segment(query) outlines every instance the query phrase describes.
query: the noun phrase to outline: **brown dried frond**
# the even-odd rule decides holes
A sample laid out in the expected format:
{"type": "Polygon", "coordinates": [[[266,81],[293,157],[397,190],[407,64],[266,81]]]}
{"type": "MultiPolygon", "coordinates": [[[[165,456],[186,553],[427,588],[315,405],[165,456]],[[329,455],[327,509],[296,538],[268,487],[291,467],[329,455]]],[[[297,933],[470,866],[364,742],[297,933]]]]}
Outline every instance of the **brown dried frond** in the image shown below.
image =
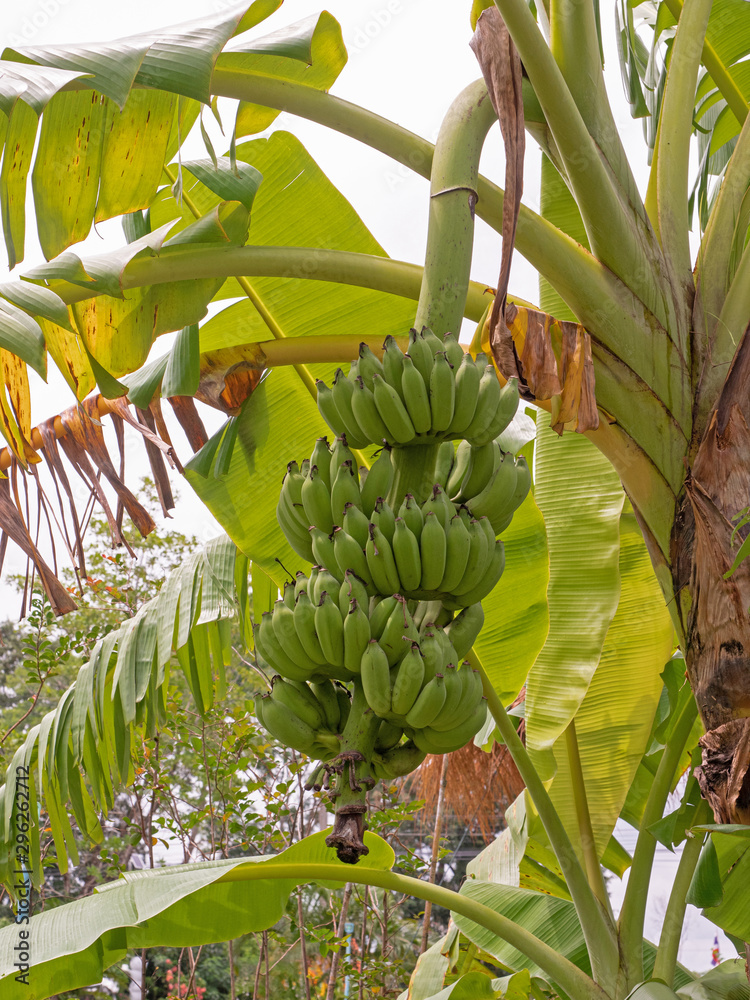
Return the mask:
{"type": "MultiPolygon", "coordinates": [[[[460,822],[479,833],[487,843],[492,841],[503,824],[505,809],[523,790],[524,784],[506,746],[495,744],[490,754],[470,743],[451,754],[446,777],[445,806],[460,822]]],[[[434,821],[439,789],[442,756],[429,756],[411,778],[409,784],[410,792],[418,798],[425,800],[425,807],[421,814],[422,823],[429,828],[434,821]]]]}

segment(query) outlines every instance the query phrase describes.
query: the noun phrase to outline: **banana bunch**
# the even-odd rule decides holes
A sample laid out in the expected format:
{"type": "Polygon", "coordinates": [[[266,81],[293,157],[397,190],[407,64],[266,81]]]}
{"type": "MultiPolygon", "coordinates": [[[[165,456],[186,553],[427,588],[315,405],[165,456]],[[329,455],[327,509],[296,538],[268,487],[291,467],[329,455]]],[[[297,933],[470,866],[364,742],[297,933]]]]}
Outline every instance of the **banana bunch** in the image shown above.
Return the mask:
{"type": "Polygon", "coordinates": [[[359,358],[352,363],[348,376],[339,368],[331,388],[318,379],[318,408],[335,435],[345,434],[352,448],[360,448],[385,441],[392,446],[420,445],[429,440],[464,438],[477,447],[491,441],[505,429],[514,416],[518,403],[517,381],[513,379],[502,388],[492,365],[475,362],[469,354],[465,354],[456,337],[449,332],[442,341],[428,329],[418,332],[412,328],[409,337],[408,353],[404,354],[393,337],[386,338],[382,363],[364,342],[360,345],[359,358]]]}
{"type": "Polygon", "coordinates": [[[311,684],[303,682],[287,680],[276,674],[272,680],[271,691],[255,697],[256,716],[266,730],[284,745],[310,756],[325,761],[335,758],[340,750],[340,735],[345,727],[350,711],[350,694],[346,688],[326,680],[311,684]]]}
{"type": "Polygon", "coordinates": [[[369,470],[358,468],[346,435],[341,434],[330,449],[326,437],[318,439],[310,459],[303,461],[300,467],[295,461],[288,464],[277,508],[277,519],[289,543],[296,553],[309,562],[338,567],[340,558],[344,567],[356,569],[357,557],[351,567],[345,560],[349,553],[339,545],[339,559],[323,536],[330,536],[336,527],[342,527],[347,535],[359,541],[364,550],[368,534],[368,525],[376,511],[379,500],[382,505],[392,485],[394,473],[389,446],[385,447],[369,470]]]}
{"type": "Polygon", "coordinates": [[[401,731],[422,753],[445,753],[460,748],[480,729],[486,719],[486,707],[483,698],[481,676],[466,662],[461,664],[455,648],[444,630],[428,624],[417,641],[410,641],[407,634],[401,638],[408,646],[406,652],[386,648],[381,641],[371,639],[362,658],[361,681],[367,701],[374,713],[391,725],[395,732],[401,731]],[[399,655],[399,659],[393,662],[393,655],[399,655]]]}
{"type": "Polygon", "coordinates": [[[464,440],[459,443],[445,480],[445,489],[453,502],[464,504],[475,518],[487,517],[496,535],[501,534],[509,525],[515,512],[527,496],[531,485],[531,476],[526,459],[522,456],[517,459],[510,453],[503,453],[498,444],[493,440],[481,446],[475,446],[464,440]]]}

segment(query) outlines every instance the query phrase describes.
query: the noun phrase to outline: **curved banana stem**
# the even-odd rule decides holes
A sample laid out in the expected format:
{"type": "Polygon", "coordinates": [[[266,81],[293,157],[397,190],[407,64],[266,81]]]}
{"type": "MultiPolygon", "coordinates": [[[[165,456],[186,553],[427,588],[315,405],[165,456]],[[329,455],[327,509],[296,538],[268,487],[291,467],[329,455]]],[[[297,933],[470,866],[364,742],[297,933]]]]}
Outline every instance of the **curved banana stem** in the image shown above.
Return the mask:
{"type": "Polygon", "coordinates": [[[425,265],[415,323],[417,330],[426,325],[440,337],[447,332],[459,333],[468,289],[473,246],[475,206],[478,198],[477,190],[480,157],[485,138],[496,117],[483,80],[479,80],[464,89],[448,110],[437,138],[431,176],[430,206],[425,265]]]}
{"type": "Polygon", "coordinates": [[[493,686],[489,681],[475,652],[471,650],[467,657],[472,666],[481,672],[489,710],[524,782],[544,827],[567,884],[583,931],[596,982],[609,993],[614,993],[619,960],[615,929],[606,911],[597,898],[588,881],[567,833],[546,789],[493,686]]]}
{"type": "Polygon", "coordinates": [[[527,956],[535,963],[574,1000],[609,1000],[609,995],[588,976],[569,960],[521,926],[487,906],[465,895],[421,880],[382,869],[370,868],[360,865],[342,875],[339,866],[323,863],[287,863],[264,867],[263,863],[255,863],[233,869],[217,879],[216,883],[261,879],[293,879],[303,883],[314,881],[350,881],[358,884],[372,885],[421,898],[459,914],[490,931],[527,956]]]}

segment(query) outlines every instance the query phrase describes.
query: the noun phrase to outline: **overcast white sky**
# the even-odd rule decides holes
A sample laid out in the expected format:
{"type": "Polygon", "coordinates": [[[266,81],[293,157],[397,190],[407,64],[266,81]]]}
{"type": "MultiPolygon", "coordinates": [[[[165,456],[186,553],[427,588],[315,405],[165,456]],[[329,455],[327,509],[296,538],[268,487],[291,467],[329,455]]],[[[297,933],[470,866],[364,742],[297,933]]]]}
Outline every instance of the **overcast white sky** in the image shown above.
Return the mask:
{"type": "MultiPolygon", "coordinates": [[[[350,58],[332,92],[365,106],[434,141],[444,113],[462,88],[480,75],[470,48],[469,0],[331,0],[326,7],[341,23],[350,58]]],[[[382,156],[317,125],[282,114],[272,128],[293,130],[356,209],[391,256],[421,263],[424,255],[428,202],[428,184],[382,156]]],[[[55,44],[113,39],[207,15],[230,5],[219,0],[43,0],[20,0],[0,5],[0,42],[5,46],[55,44]]],[[[640,123],[632,120],[623,98],[613,40],[613,1],[601,4],[608,62],[608,85],[617,120],[642,190],[648,178],[640,123]]],[[[715,929],[691,907],[679,958],[691,968],[706,969],[715,929]]],[[[498,270],[501,239],[478,219],[472,277],[494,286],[498,270]]],[[[655,941],[677,858],[659,850],[648,934],[655,941]]],[[[186,485],[174,522],[179,529],[209,538],[218,531],[186,485]]],[[[36,385],[35,419],[47,417],[71,404],[70,393],[53,371],[48,386],[36,385]]],[[[312,0],[286,0],[281,9],[257,30],[262,34],[324,9],[312,0]]],[[[510,291],[535,302],[538,295],[534,269],[516,254],[510,291]]],[[[487,140],[482,165],[483,172],[502,182],[504,163],[498,127],[487,140]]],[[[524,201],[533,208],[538,207],[539,155],[529,141],[524,201]]],[[[92,248],[106,248],[121,242],[118,224],[108,224],[88,240],[92,248]]],[[[30,240],[25,267],[42,259],[30,240]]],[[[619,832],[627,849],[634,847],[632,835],[625,827],[619,832]]],[[[734,948],[723,938],[722,957],[734,957],[734,948]]],[[[11,599],[5,589],[0,594],[4,606],[11,599]]],[[[162,354],[167,343],[163,338],[155,349],[162,354]]]]}

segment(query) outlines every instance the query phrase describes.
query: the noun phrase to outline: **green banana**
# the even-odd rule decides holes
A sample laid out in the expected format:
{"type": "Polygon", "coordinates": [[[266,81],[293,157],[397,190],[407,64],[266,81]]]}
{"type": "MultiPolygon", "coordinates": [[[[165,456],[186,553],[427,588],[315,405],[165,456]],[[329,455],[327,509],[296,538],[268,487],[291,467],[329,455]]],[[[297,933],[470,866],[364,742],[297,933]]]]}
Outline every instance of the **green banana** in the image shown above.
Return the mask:
{"type": "Polygon", "coordinates": [[[515,492],[518,485],[518,467],[512,454],[507,452],[489,482],[481,492],[473,498],[467,501],[466,506],[476,518],[484,515],[488,517],[493,528],[497,534],[499,524],[503,523],[504,519],[513,513],[513,507],[515,492]]]}
{"type": "Polygon", "coordinates": [[[340,586],[339,580],[325,568],[319,566],[314,583],[314,589],[312,589],[309,596],[316,607],[320,602],[323,593],[326,592],[330,594],[338,593],[340,586]]]}
{"type": "Polygon", "coordinates": [[[303,683],[297,686],[283,679],[280,675],[275,675],[272,679],[272,688],[271,695],[272,699],[286,708],[314,730],[326,727],[326,719],[323,710],[309,687],[303,683]]]}
{"type": "Polygon", "coordinates": [[[371,523],[377,526],[391,544],[395,531],[395,517],[391,508],[383,498],[379,496],[371,516],[371,523]]]}
{"type": "Polygon", "coordinates": [[[403,402],[403,396],[401,386],[401,379],[403,368],[403,354],[394,337],[388,334],[384,342],[384,350],[382,362],[384,375],[386,380],[399,394],[403,402]]]}
{"type": "Polygon", "coordinates": [[[331,447],[330,458],[330,477],[332,483],[339,468],[346,461],[350,461],[358,483],[357,465],[354,454],[349,446],[346,434],[343,434],[336,437],[331,447]]]}
{"type": "Polygon", "coordinates": [[[451,520],[456,512],[456,508],[448,499],[443,489],[438,482],[433,487],[431,496],[422,506],[422,511],[424,518],[431,511],[438,515],[441,524],[444,530],[447,530],[451,520]]]}
{"type": "Polygon", "coordinates": [[[331,489],[329,501],[332,520],[332,525],[342,525],[345,506],[349,504],[361,508],[361,496],[357,478],[354,471],[353,463],[349,460],[342,462],[336,473],[331,489]]]}
{"type": "Polygon", "coordinates": [[[446,492],[453,502],[460,500],[462,493],[462,484],[468,473],[472,457],[472,449],[470,444],[466,440],[461,440],[456,449],[455,457],[448,480],[446,484],[446,492]]]}
{"type": "Polygon", "coordinates": [[[317,682],[311,682],[310,688],[316,699],[324,716],[326,728],[333,733],[340,732],[340,709],[335,686],[331,680],[326,678],[317,682]]]}
{"type": "Polygon", "coordinates": [[[389,750],[398,745],[403,735],[403,729],[385,720],[383,720],[378,731],[375,742],[374,748],[377,753],[381,754],[389,750]]]}
{"type": "Polygon", "coordinates": [[[434,332],[429,327],[423,327],[421,331],[422,339],[429,348],[434,358],[439,352],[444,352],[444,345],[440,338],[436,336],[434,332]]]}
{"type": "Polygon", "coordinates": [[[443,753],[452,752],[462,747],[472,739],[485,723],[487,710],[485,698],[483,698],[472,715],[454,728],[447,730],[438,730],[428,726],[424,727],[421,733],[414,733],[414,742],[427,752],[436,753],[443,753]]]}
{"type": "Polygon", "coordinates": [[[352,599],[350,609],[343,622],[344,656],[344,666],[353,674],[359,673],[363,654],[371,637],[369,619],[356,600],[352,599]]]}
{"type": "Polygon", "coordinates": [[[419,635],[409,611],[405,600],[401,595],[397,595],[396,603],[378,639],[379,643],[385,652],[390,666],[395,666],[405,654],[407,650],[406,642],[418,641],[419,635]]]}
{"type": "Polygon", "coordinates": [[[425,682],[431,680],[437,672],[442,672],[444,661],[443,647],[441,642],[437,637],[438,627],[429,623],[423,630],[419,639],[420,649],[423,659],[425,670],[425,682]]]}
{"type": "Polygon", "coordinates": [[[391,459],[391,449],[387,445],[381,451],[379,456],[369,470],[365,481],[361,488],[362,511],[369,517],[373,511],[378,498],[388,496],[394,477],[394,471],[391,459]]]}
{"type": "Polygon", "coordinates": [[[477,434],[472,438],[472,444],[479,446],[492,440],[504,431],[515,415],[519,403],[518,379],[512,378],[501,388],[496,408],[492,419],[489,425],[484,431],[477,434]]]}
{"type": "Polygon", "coordinates": [[[484,612],[480,602],[466,606],[445,628],[445,633],[455,649],[458,659],[462,660],[473,646],[479,634],[484,623],[484,612]]]}
{"type": "Polygon", "coordinates": [[[344,581],[341,585],[338,598],[339,610],[344,618],[348,612],[349,606],[352,600],[356,600],[359,607],[366,611],[369,605],[369,596],[364,583],[353,571],[346,570],[344,581]]]}
{"type": "Polygon", "coordinates": [[[464,349],[459,342],[457,335],[447,331],[443,338],[443,344],[441,348],[445,354],[447,359],[456,371],[462,362],[465,355],[464,349]]]}
{"type": "Polygon", "coordinates": [[[317,403],[319,411],[325,421],[336,436],[350,430],[345,425],[333,396],[332,390],[321,380],[316,380],[317,394],[317,403]]]}
{"type": "Polygon", "coordinates": [[[434,483],[439,484],[445,491],[455,457],[455,449],[452,441],[443,441],[439,448],[435,466],[434,477],[434,483]]]}
{"type": "Polygon", "coordinates": [[[302,486],[301,493],[302,502],[305,514],[308,520],[308,524],[316,527],[326,534],[330,534],[334,524],[331,511],[331,495],[316,466],[311,466],[309,475],[305,480],[302,486]]]}
{"type": "Polygon", "coordinates": [[[430,375],[429,392],[432,430],[438,432],[447,431],[449,427],[453,416],[455,404],[455,380],[453,370],[444,353],[441,351],[436,354],[430,375]]]}
{"type": "Polygon", "coordinates": [[[516,468],[517,480],[513,495],[513,511],[517,510],[525,500],[531,488],[531,475],[526,458],[523,456],[519,456],[516,462],[516,468]]]}
{"type": "Polygon", "coordinates": [[[397,668],[395,680],[393,684],[391,698],[391,711],[396,715],[405,716],[412,708],[421,690],[425,672],[424,662],[417,642],[413,642],[410,648],[401,660],[397,668]]]}
{"type": "Polygon", "coordinates": [[[466,570],[460,583],[453,588],[451,594],[455,597],[473,589],[482,579],[487,570],[490,559],[490,551],[487,536],[477,520],[472,520],[469,525],[470,547],[466,570]]]}
{"type": "Polygon", "coordinates": [[[365,549],[367,562],[375,589],[383,595],[394,594],[400,591],[400,582],[392,550],[389,542],[377,525],[371,524],[369,530],[370,535],[365,549]]]}
{"type": "Polygon", "coordinates": [[[318,565],[325,567],[340,583],[343,579],[343,572],[338,565],[335,555],[333,540],[327,532],[314,525],[309,529],[312,541],[312,550],[315,561],[318,565]]]}
{"type": "Polygon", "coordinates": [[[442,673],[436,673],[434,677],[425,684],[412,707],[406,715],[405,719],[407,726],[414,730],[418,730],[430,724],[441,710],[445,702],[446,694],[444,679],[442,673]]]}
{"type": "Polygon", "coordinates": [[[368,705],[378,717],[385,717],[390,713],[391,705],[390,670],[388,658],[376,639],[371,639],[362,657],[361,666],[361,682],[368,705]]]}
{"type": "Polygon", "coordinates": [[[427,385],[411,357],[407,353],[404,357],[404,361],[401,381],[402,391],[406,408],[415,430],[419,434],[425,434],[431,430],[431,410],[427,385]]]}
{"type": "Polygon", "coordinates": [[[460,516],[456,515],[451,520],[446,535],[446,557],[444,574],[438,589],[446,593],[452,593],[455,586],[459,585],[466,571],[471,545],[470,534],[460,516]]]}
{"type": "Polygon", "coordinates": [[[451,436],[463,436],[472,423],[477,410],[479,388],[482,375],[481,371],[472,359],[471,354],[466,353],[455,370],[455,400],[453,416],[448,431],[451,436]]]}
{"type": "Polygon", "coordinates": [[[339,567],[346,567],[354,572],[364,582],[366,587],[372,587],[373,583],[365,554],[358,541],[351,536],[341,527],[335,527],[333,533],[333,541],[334,553],[339,567]]]}
{"type": "Polygon", "coordinates": [[[471,446],[471,455],[468,471],[461,485],[461,500],[466,501],[477,496],[481,493],[490,481],[496,468],[496,459],[500,448],[494,441],[490,441],[486,444],[479,447],[471,446]]]}
{"type": "Polygon", "coordinates": [[[294,595],[295,591],[295,585],[293,581],[286,581],[284,585],[282,598],[285,605],[293,610],[295,601],[294,595]]]}
{"type": "Polygon", "coordinates": [[[399,517],[395,519],[395,528],[392,545],[393,553],[399,578],[405,592],[419,590],[421,579],[421,562],[419,542],[416,536],[409,530],[403,518],[399,517]]]}
{"type": "Polygon", "coordinates": [[[434,591],[438,589],[444,575],[447,551],[446,546],[447,541],[445,532],[438,515],[431,511],[426,516],[420,540],[421,565],[422,569],[421,580],[421,589],[425,591],[434,591]]]}
{"type": "Polygon", "coordinates": [[[415,436],[415,429],[407,410],[397,391],[380,375],[376,373],[373,377],[373,396],[378,412],[388,431],[387,437],[389,441],[403,445],[412,441],[415,436]]]}
{"type": "Polygon", "coordinates": [[[271,696],[263,696],[262,718],[264,726],[268,732],[283,744],[308,756],[316,756],[316,744],[320,743],[321,737],[325,735],[315,730],[271,696]]]}
{"type": "Polygon", "coordinates": [[[295,613],[282,601],[277,601],[272,612],[272,621],[274,634],[284,652],[299,666],[310,673],[316,672],[316,661],[310,658],[297,635],[295,613]]]}
{"type": "Polygon", "coordinates": [[[327,662],[315,630],[315,606],[306,591],[302,590],[299,595],[294,609],[294,625],[297,637],[309,659],[314,663],[320,666],[324,666],[327,662]]]}
{"type": "Polygon", "coordinates": [[[297,571],[295,579],[294,598],[295,606],[296,608],[296,603],[302,591],[308,592],[309,583],[308,578],[302,571],[297,571]]]}
{"type": "Polygon", "coordinates": [[[337,604],[330,594],[326,592],[315,610],[315,628],[324,654],[328,663],[336,667],[344,667],[344,649],[343,620],[337,604]]]}
{"type": "Polygon", "coordinates": [[[261,618],[261,622],[253,627],[255,646],[260,655],[273,670],[290,679],[297,680],[306,680],[309,675],[308,671],[298,664],[284,651],[275,635],[273,624],[273,616],[271,612],[264,612],[261,618]]]}
{"type": "MultiPolygon", "coordinates": [[[[408,354],[421,377],[427,389],[430,384],[430,377],[434,361],[434,355],[429,345],[425,340],[423,335],[412,328],[409,335],[408,354]]],[[[402,384],[406,396],[407,390],[403,382],[402,375],[402,384]]]]}
{"type": "MultiPolygon", "coordinates": [[[[461,724],[475,712],[480,703],[483,696],[483,687],[480,671],[472,669],[468,662],[464,662],[459,671],[459,678],[461,682],[461,692],[456,704],[454,716],[456,726],[461,724]]],[[[431,728],[441,728],[436,721],[431,728]]]]}
{"type": "Polygon", "coordinates": [[[369,619],[371,633],[373,638],[379,639],[382,635],[389,618],[398,603],[398,598],[391,595],[380,600],[370,612],[369,619]]]}
{"type": "Polygon", "coordinates": [[[505,562],[504,543],[500,540],[496,540],[494,551],[490,555],[483,578],[470,590],[453,595],[458,606],[469,606],[481,601],[494,589],[504,570],[505,562]]]}
{"type": "Polygon", "coordinates": [[[319,474],[328,489],[330,490],[332,477],[331,461],[331,453],[328,445],[328,441],[327,437],[320,437],[316,441],[313,451],[310,457],[310,463],[311,467],[316,466],[319,474]]]}
{"type": "Polygon", "coordinates": [[[409,529],[419,541],[423,527],[424,519],[420,506],[411,493],[407,493],[401,506],[398,511],[398,517],[402,518],[409,529]]]}
{"type": "Polygon", "coordinates": [[[356,420],[352,406],[352,399],[354,392],[354,382],[345,375],[342,369],[338,369],[336,373],[331,391],[333,401],[336,407],[343,430],[337,433],[344,433],[349,447],[359,449],[364,447],[369,443],[367,436],[356,420]]]}
{"type": "Polygon", "coordinates": [[[493,421],[500,401],[501,388],[494,367],[489,363],[485,368],[479,382],[475,414],[471,422],[462,435],[473,444],[477,440],[481,440],[493,421]]]}
{"type": "Polygon", "coordinates": [[[457,715],[457,709],[462,693],[462,681],[455,663],[449,663],[444,670],[444,683],[446,695],[444,705],[429,725],[433,728],[438,729],[455,727],[461,720],[457,715]]]}
{"type": "Polygon", "coordinates": [[[341,524],[344,529],[351,537],[355,539],[362,549],[364,550],[369,534],[369,523],[368,518],[358,506],[351,503],[344,504],[344,515],[341,524]]]}
{"type": "Polygon", "coordinates": [[[380,443],[388,439],[389,435],[387,428],[378,411],[373,394],[366,386],[361,376],[356,379],[354,393],[352,399],[352,405],[353,413],[359,425],[367,436],[368,440],[374,443],[380,443]]]}
{"type": "Polygon", "coordinates": [[[310,562],[314,561],[310,536],[307,527],[303,527],[296,513],[292,508],[289,497],[282,492],[276,510],[277,521],[285,537],[292,548],[300,557],[310,562]]]}
{"type": "Polygon", "coordinates": [[[426,753],[418,748],[414,742],[410,740],[405,743],[386,751],[373,760],[374,772],[378,778],[388,780],[404,776],[415,770],[424,760],[426,753]]]}
{"type": "Polygon", "coordinates": [[[383,376],[384,372],[383,366],[381,362],[368,346],[366,342],[361,342],[359,346],[359,355],[358,374],[363,380],[367,388],[371,388],[373,377],[377,375],[383,376]]]}
{"type": "Polygon", "coordinates": [[[489,548],[488,552],[492,550],[495,544],[496,537],[494,529],[491,523],[487,517],[484,515],[476,519],[483,529],[487,538],[489,548]]]}

